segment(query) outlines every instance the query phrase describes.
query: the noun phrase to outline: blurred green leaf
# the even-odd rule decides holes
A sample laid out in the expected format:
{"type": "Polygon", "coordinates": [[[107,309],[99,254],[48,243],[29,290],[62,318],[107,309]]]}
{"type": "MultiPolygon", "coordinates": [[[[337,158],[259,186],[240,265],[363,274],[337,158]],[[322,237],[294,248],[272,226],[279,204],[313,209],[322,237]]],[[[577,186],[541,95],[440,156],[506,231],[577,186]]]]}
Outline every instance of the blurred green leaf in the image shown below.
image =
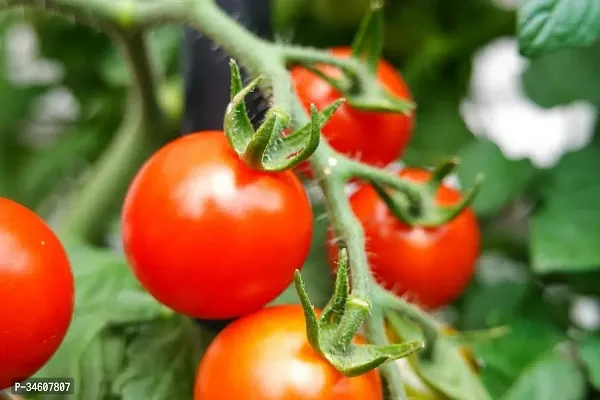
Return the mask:
{"type": "Polygon", "coordinates": [[[551,53],[530,61],[522,76],[523,87],[528,96],[540,106],[548,108],[559,105],[564,105],[579,100],[586,100],[596,105],[600,105],[600,81],[597,76],[597,72],[600,68],[600,43],[593,46],[585,48],[570,48],[551,53]]]}
{"type": "Polygon", "coordinates": [[[596,390],[600,390],[600,334],[595,336],[587,336],[579,345],[578,351],[580,358],[585,365],[589,378],[589,380],[596,390]]]}
{"type": "MultiPolygon", "coordinates": [[[[557,388],[545,392],[543,388],[555,382],[560,382],[561,377],[553,375],[554,369],[544,371],[544,360],[553,352],[556,345],[566,338],[561,332],[551,325],[542,321],[521,318],[514,319],[510,326],[510,333],[504,336],[475,346],[474,350],[477,357],[481,359],[484,366],[481,372],[481,376],[494,398],[531,400],[576,399],[567,397],[544,397],[544,395],[552,394],[557,388]],[[544,379],[540,381],[535,378],[541,373],[546,374],[544,379]],[[534,397],[520,397],[522,393],[529,393],[534,397]],[[541,366],[541,371],[536,370],[541,366]]],[[[580,383],[576,378],[569,382],[575,387],[580,383]]]]}
{"type": "Polygon", "coordinates": [[[105,325],[143,322],[170,315],[172,312],[153,298],[144,290],[136,279],[122,256],[107,249],[96,248],[70,241],[65,246],[70,256],[76,281],[76,310],[91,315],[100,320],[104,321],[105,325]]]}
{"type": "Polygon", "coordinates": [[[561,355],[557,350],[552,350],[544,354],[523,372],[512,386],[500,399],[505,400],[583,400],[587,399],[585,378],[574,362],[566,357],[561,355]]]}
{"type": "Polygon", "coordinates": [[[22,203],[35,209],[41,200],[56,187],[57,183],[65,177],[75,177],[81,172],[81,168],[85,167],[96,159],[106,145],[110,137],[103,134],[102,127],[93,126],[89,124],[82,127],[74,127],[57,138],[49,147],[32,152],[22,165],[19,175],[19,187],[22,203]]]}
{"type": "Polygon", "coordinates": [[[511,283],[507,282],[492,286],[478,286],[471,292],[465,301],[466,303],[463,310],[463,323],[467,329],[482,329],[502,325],[513,315],[518,311],[528,294],[528,285],[524,283],[511,283]]]}
{"type": "Polygon", "coordinates": [[[543,203],[532,218],[530,247],[533,270],[539,273],[578,272],[600,268],[600,228],[600,209],[597,202],[600,197],[600,189],[597,172],[600,168],[600,148],[589,147],[582,150],[568,154],[550,171],[546,184],[542,189],[543,203]]]}
{"type": "MultiPolygon", "coordinates": [[[[313,236],[310,253],[302,269],[302,278],[305,282],[307,291],[311,300],[315,306],[320,308],[324,307],[331,297],[333,290],[333,275],[328,265],[327,261],[326,234],[328,222],[325,216],[325,210],[324,205],[320,204],[313,207],[313,214],[315,217],[313,232],[313,236]]],[[[299,304],[300,302],[293,281],[288,288],[276,299],[271,303],[272,305],[281,304],[299,304]]]]}
{"type": "Polygon", "coordinates": [[[421,166],[425,165],[433,166],[447,158],[456,156],[462,147],[474,140],[473,136],[467,128],[458,111],[458,99],[449,95],[435,94],[435,101],[418,102],[416,113],[415,129],[410,140],[409,146],[402,158],[407,165],[421,166]]]}
{"type": "Polygon", "coordinates": [[[40,377],[69,377],[74,379],[76,386],[73,400],[90,400],[83,396],[90,391],[100,391],[104,377],[95,372],[90,375],[86,367],[89,362],[101,363],[101,356],[93,350],[87,351],[96,342],[102,340],[102,332],[106,326],[106,321],[84,311],[76,311],[66,336],[58,350],[49,361],[35,376],[40,377]]]}
{"type": "Polygon", "coordinates": [[[114,391],[120,395],[122,400],[157,400],[188,399],[192,396],[194,384],[195,374],[201,355],[210,338],[202,336],[201,332],[191,320],[182,316],[176,316],[169,319],[154,322],[141,332],[128,347],[127,354],[128,364],[113,384],[114,391]]]}
{"type": "Polygon", "coordinates": [[[357,27],[367,11],[371,0],[354,0],[350,1],[344,0],[312,0],[309,5],[309,10],[311,10],[314,18],[319,21],[330,26],[344,26],[357,27]]]}
{"type": "MultiPolygon", "coordinates": [[[[170,25],[156,28],[149,33],[150,52],[158,75],[164,77],[171,68],[177,64],[182,35],[180,26],[170,25]]],[[[127,64],[116,47],[113,47],[102,60],[100,71],[104,79],[109,85],[117,87],[125,86],[132,82],[127,64]]]]}
{"type": "Polygon", "coordinates": [[[480,216],[489,216],[498,211],[525,190],[535,176],[535,169],[528,160],[513,161],[506,158],[495,143],[483,139],[472,142],[459,152],[460,164],[457,172],[462,186],[466,189],[473,183],[478,173],[484,173],[483,185],[472,206],[476,213],[480,216]]]}
{"type": "Polygon", "coordinates": [[[520,51],[527,56],[535,56],[565,47],[591,45],[600,33],[600,3],[593,1],[567,0],[529,0],[520,2],[519,10],[518,29],[520,51]]]}
{"type": "Polygon", "coordinates": [[[113,354],[116,348],[123,344],[115,343],[117,339],[111,333],[109,328],[121,324],[137,323],[155,320],[173,314],[142,289],[121,256],[107,249],[93,248],[70,239],[62,238],[70,258],[75,278],[76,294],[74,316],[66,336],[58,351],[37,375],[47,377],[67,376],[74,378],[77,385],[76,399],[87,400],[93,398],[101,399],[108,390],[105,386],[110,379],[107,374],[114,376],[119,365],[118,358],[105,359],[106,352],[113,354]],[[105,341],[113,342],[108,345],[105,341]]]}
{"type": "MultiPolygon", "coordinates": [[[[3,67],[0,71],[0,189],[0,196],[9,197],[18,201],[21,200],[18,183],[14,178],[14,173],[17,169],[22,158],[26,153],[26,147],[21,143],[18,129],[20,124],[26,120],[29,115],[34,99],[47,89],[44,85],[16,86],[10,82],[7,73],[7,68],[3,67]]],[[[20,18],[12,11],[0,11],[0,64],[5,66],[9,63],[7,47],[7,32],[12,23],[19,22],[20,18]]]]}
{"type": "MultiPolygon", "coordinates": [[[[474,370],[469,360],[465,358],[461,348],[450,338],[441,336],[437,339],[433,360],[427,361],[411,355],[411,361],[414,365],[415,371],[427,384],[441,392],[451,400],[491,400],[491,398],[474,370]]],[[[389,313],[387,316],[392,327],[403,341],[424,340],[422,331],[415,325],[404,320],[394,313],[389,313]]]]}

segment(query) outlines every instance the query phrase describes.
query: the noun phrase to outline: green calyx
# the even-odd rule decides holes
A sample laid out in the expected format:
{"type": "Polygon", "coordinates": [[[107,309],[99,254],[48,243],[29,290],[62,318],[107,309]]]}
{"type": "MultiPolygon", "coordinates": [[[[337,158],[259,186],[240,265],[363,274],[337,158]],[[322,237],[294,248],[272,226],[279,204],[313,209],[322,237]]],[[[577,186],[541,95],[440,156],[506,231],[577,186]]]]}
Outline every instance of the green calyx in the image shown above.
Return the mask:
{"type": "Polygon", "coordinates": [[[287,55],[287,60],[294,64],[299,64],[327,82],[339,92],[343,94],[350,106],[356,109],[372,112],[383,112],[409,114],[415,109],[416,105],[411,101],[393,96],[379,81],[377,75],[378,64],[382,54],[384,42],[384,29],[383,0],[372,0],[369,12],[365,16],[356,34],[352,44],[352,60],[337,60],[320,53],[312,55],[292,53],[287,55]],[[319,63],[332,65],[340,69],[342,77],[334,77],[325,73],[318,68],[319,63]]]}
{"type": "Polygon", "coordinates": [[[473,185],[456,205],[448,206],[437,205],[436,195],[445,178],[454,171],[458,164],[458,160],[452,159],[441,164],[433,170],[431,178],[425,183],[412,185],[413,190],[410,196],[400,190],[396,192],[388,190],[382,185],[375,181],[370,182],[377,194],[387,205],[391,213],[401,221],[409,225],[416,225],[426,227],[436,227],[451,221],[464,210],[471,205],[480,190],[483,183],[483,174],[478,174],[473,185]],[[414,196],[414,192],[418,193],[418,196],[414,196]]]}
{"type": "Polygon", "coordinates": [[[333,296],[319,318],[317,315],[307,293],[299,271],[295,272],[295,284],[305,315],[307,336],[312,348],[324,357],[339,371],[344,375],[349,377],[361,375],[379,366],[385,362],[408,356],[424,348],[425,344],[420,340],[397,344],[382,345],[364,344],[355,344],[353,340],[363,321],[370,313],[371,308],[369,302],[350,293],[348,275],[348,257],[346,249],[340,249],[338,269],[333,296]]]}
{"type": "Polygon", "coordinates": [[[321,128],[345,100],[341,99],[319,112],[313,104],[311,108],[311,121],[301,128],[286,135],[283,134],[290,127],[290,116],[276,107],[271,108],[267,113],[264,121],[259,128],[255,131],[247,112],[245,102],[246,96],[254,90],[262,80],[261,75],[244,88],[240,71],[235,61],[231,60],[231,101],[226,110],[224,120],[224,130],[230,144],[243,161],[251,167],[258,170],[272,172],[282,171],[293,168],[310,157],[317,148],[320,142],[321,128]]]}

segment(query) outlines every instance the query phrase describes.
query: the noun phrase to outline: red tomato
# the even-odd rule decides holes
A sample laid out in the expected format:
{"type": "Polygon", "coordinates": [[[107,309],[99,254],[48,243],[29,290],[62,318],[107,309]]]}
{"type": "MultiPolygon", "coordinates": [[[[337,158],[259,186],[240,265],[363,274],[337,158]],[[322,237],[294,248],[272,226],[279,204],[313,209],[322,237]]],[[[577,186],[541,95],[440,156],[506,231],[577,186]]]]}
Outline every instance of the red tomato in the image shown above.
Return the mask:
{"type": "Polygon", "coordinates": [[[307,340],[303,311],[299,305],[286,305],[267,308],[237,320],[221,331],[208,348],[200,364],[196,378],[194,400],[246,399],[251,400],[383,400],[380,374],[375,370],[353,378],[345,377],[313,350],[307,340]]]}
{"type": "MultiPolygon", "coordinates": [[[[358,158],[365,163],[383,167],[398,159],[407,145],[411,136],[414,116],[412,112],[408,115],[397,113],[367,112],[354,109],[347,104],[343,104],[332,116],[322,129],[322,134],[334,149],[346,155],[358,158]]],[[[306,110],[310,111],[310,104],[314,103],[319,110],[323,109],[343,96],[320,77],[301,67],[294,67],[291,72],[297,93],[306,110]]],[[[409,90],[399,73],[386,60],[379,60],[377,75],[382,85],[394,95],[402,99],[411,100],[409,90]]],[[[336,48],[329,50],[336,56],[342,58],[349,58],[351,54],[351,48],[336,48]]],[[[333,66],[323,65],[318,68],[326,74],[334,77],[340,75],[339,70],[333,66]]],[[[304,163],[299,168],[302,172],[307,172],[308,165],[304,163]]]]}
{"type": "Polygon", "coordinates": [[[152,156],[137,174],[126,197],[122,214],[122,228],[124,248],[133,271],[142,284],[157,300],[183,314],[204,319],[226,319],[258,310],[277,296],[291,283],[295,269],[301,268],[309,252],[313,228],[312,209],[308,198],[300,182],[292,172],[267,173],[254,170],[244,164],[230,147],[224,133],[219,131],[208,131],[185,136],[166,145],[152,156]]]}
{"type": "Polygon", "coordinates": [[[28,378],[39,370],[54,354],[62,342],[72,319],[74,304],[74,281],[67,254],[59,240],[47,224],[37,215],[25,207],[5,198],[0,198],[0,293],[2,304],[0,308],[0,391],[11,386],[13,380],[22,380],[28,378]]]}
{"type": "MultiPolygon", "coordinates": [[[[480,235],[477,219],[473,211],[469,208],[465,209],[453,220],[436,228],[412,227],[405,225],[392,215],[385,204],[370,186],[364,186],[350,198],[352,209],[364,228],[366,240],[366,249],[369,255],[370,266],[377,280],[385,287],[399,295],[404,296],[426,308],[435,308],[448,304],[459,296],[468,284],[473,274],[479,251],[480,235]]],[[[439,205],[451,205],[460,201],[461,194],[450,187],[442,185],[438,190],[436,198],[439,205]]],[[[415,182],[425,182],[430,176],[430,171],[415,169],[404,169],[398,174],[415,182]]],[[[337,258],[337,249],[330,239],[328,243],[330,263],[337,258]]]]}

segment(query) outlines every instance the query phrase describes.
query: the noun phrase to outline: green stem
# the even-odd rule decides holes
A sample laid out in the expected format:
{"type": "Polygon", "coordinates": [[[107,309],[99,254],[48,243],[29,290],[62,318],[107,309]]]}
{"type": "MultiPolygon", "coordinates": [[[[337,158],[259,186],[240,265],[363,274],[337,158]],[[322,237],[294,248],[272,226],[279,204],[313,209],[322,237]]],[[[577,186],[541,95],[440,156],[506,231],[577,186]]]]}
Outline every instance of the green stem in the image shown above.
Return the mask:
{"type": "Polygon", "coordinates": [[[60,228],[68,235],[73,235],[90,242],[95,242],[101,239],[110,215],[118,204],[118,199],[122,199],[133,177],[148,155],[161,144],[167,131],[165,125],[155,92],[155,79],[151,69],[146,40],[142,33],[129,35],[117,35],[123,54],[128,61],[134,78],[129,94],[125,118],[113,141],[97,163],[92,174],[69,206],[70,212],[66,215],[60,228]]]}
{"type": "MultiPolygon", "coordinates": [[[[400,371],[400,370],[394,363],[384,363],[380,368],[380,369],[386,378],[388,390],[392,400],[402,400],[407,398],[407,396],[400,371]],[[400,381],[400,384],[395,383],[400,381]]],[[[385,331],[384,316],[380,309],[375,306],[372,316],[367,321],[365,325],[368,337],[374,344],[385,345],[390,343],[385,331]]]]}
{"type": "MultiPolygon", "coordinates": [[[[158,108],[149,60],[142,35],[123,35],[122,28],[140,28],[163,21],[176,21],[192,25],[220,45],[252,74],[266,76],[261,88],[284,113],[291,113],[294,128],[299,128],[309,123],[309,118],[295,94],[286,66],[287,62],[316,62],[336,65],[357,77],[358,82],[374,84],[366,67],[354,60],[339,60],[324,51],[297,47],[283,47],[266,42],[246,30],[217,6],[214,0],[160,0],[146,1],[66,0],[4,0],[7,5],[36,5],[85,17],[92,16],[109,28],[120,30],[125,55],[129,61],[137,81],[130,97],[128,117],[121,130],[81,194],[73,203],[64,229],[90,239],[99,234],[116,198],[123,194],[133,175],[149,151],[154,148],[163,124],[158,108]]],[[[384,294],[371,275],[366,254],[364,233],[361,225],[354,215],[344,191],[345,184],[350,177],[355,175],[367,181],[376,180],[380,183],[409,193],[418,192],[413,185],[389,173],[354,161],[334,151],[325,140],[321,140],[320,144],[309,161],[325,197],[331,223],[337,235],[343,238],[349,254],[352,289],[348,309],[340,323],[343,331],[340,335],[353,335],[361,322],[366,321],[367,337],[372,343],[386,343],[381,298],[373,303],[372,296],[384,294]]],[[[401,375],[392,363],[381,368],[395,400],[406,399],[401,375]]],[[[429,320],[397,298],[397,302],[389,301],[392,306],[420,321],[429,320]]]]}
{"type": "Polygon", "coordinates": [[[411,320],[415,323],[422,329],[426,346],[422,354],[425,359],[430,359],[432,358],[438,336],[439,324],[434,318],[413,304],[408,302],[403,299],[396,296],[376,284],[374,292],[375,302],[382,308],[388,308],[396,311],[405,318],[411,320]]]}
{"type": "Polygon", "coordinates": [[[132,1],[80,0],[3,0],[1,6],[7,8],[21,6],[33,7],[47,11],[75,17],[80,21],[92,24],[104,30],[108,30],[118,26],[127,28],[136,26],[140,28],[160,23],[177,22],[185,20],[187,12],[195,4],[194,0],[150,1],[132,1]]]}

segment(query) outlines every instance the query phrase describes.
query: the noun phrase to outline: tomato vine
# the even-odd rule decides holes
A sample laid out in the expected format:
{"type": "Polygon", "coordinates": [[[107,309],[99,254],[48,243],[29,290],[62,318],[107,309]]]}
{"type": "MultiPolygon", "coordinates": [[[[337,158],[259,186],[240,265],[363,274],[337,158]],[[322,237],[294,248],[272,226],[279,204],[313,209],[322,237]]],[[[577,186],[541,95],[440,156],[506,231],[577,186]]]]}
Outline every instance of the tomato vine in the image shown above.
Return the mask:
{"type": "MultiPolygon", "coordinates": [[[[258,86],[271,97],[271,108],[288,117],[292,128],[298,130],[316,122],[311,120],[294,93],[287,66],[294,64],[310,67],[320,64],[332,65],[341,69],[356,90],[347,96],[348,103],[370,110],[382,110],[403,113],[414,107],[411,103],[393,98],[377,82],[370,63],[363,62],[357,57],[341,59],[321,50],[270,43],[256,37],[219,9],[213,0],[163,0],[131,1],[79,0],[2,0],[0,6],[32,6],[76,17],[106,31],[120,44],[135,79],[129,96],[127,113],[121,130],[72,205],[63,225],[64,232],[77,235],[89,241],[96,240],[103,231],[106,218],[123,196],[127,186],[148,154],[157,148],[166,130],[157,98],[155,77],[146,47],[146,32],[153,26],[172,22],[189,24],[213,39],[253,75],[265,77],[258,86]]],[[[452,219],[459,210],[469,205],[477,191],[478,183],[458,206],[446,209],[432,206],[435,193],[431,189],[450,173],[454,162],[449,162],[436,170],[432,181],[425,184],[416,184],[383,170],[348,157],[334,150],[325,140],[321,140],[308,161],[326,199],[331,225],[347,250],[351,291],[344,294],[345,275],[340,273],[333,302],[338,301],[343,307],[337,324],[317,324],[300,276],[296,276],[297,287],[307,315],[308,334],[314,338],[312,344],[339,369],[349,374],[363,373],[380,365],[394,399],[406,399],[405,390],[398,370],[385,361],[402,357],[422,347],[418,340],[409,346],[391,345],[385,331],[384,319],[387,312],[394,311],[418,324],[425,333],[426,357],[431,358],[436,348],[439,327],[435,320],[416,306],[384,289],[377,284],[369,269],[363,228],[354,215],[344,190],[347,181],[355,177],[370,183],[398,191],[423,207],[419,221],[434,226],[452,219]],[[373,346],[362,353],[353,353],[349,343],[363,322],[368,340],[373,346]]],[[[253,164],[262,164],[254,155],[253,164]]],[[[359,54],[361,45],[353,47],[359,54]]]]}

